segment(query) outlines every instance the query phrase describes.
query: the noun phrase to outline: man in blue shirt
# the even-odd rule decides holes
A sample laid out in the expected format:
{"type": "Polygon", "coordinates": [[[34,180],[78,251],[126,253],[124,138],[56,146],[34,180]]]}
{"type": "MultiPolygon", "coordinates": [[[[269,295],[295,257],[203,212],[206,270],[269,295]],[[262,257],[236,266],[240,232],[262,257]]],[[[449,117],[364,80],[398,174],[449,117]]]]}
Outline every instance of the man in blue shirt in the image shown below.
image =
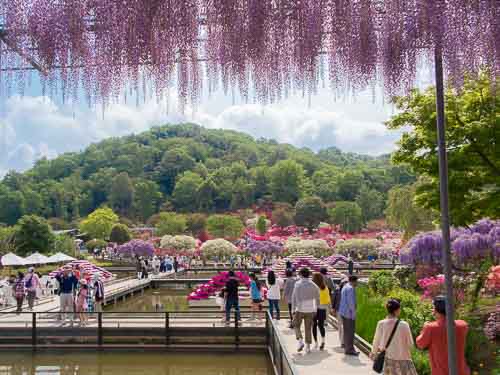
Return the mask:
{"type": "Polygon", "coordinates": [[[357,277],[352,274],[349,278],[349,282],[342,288],[340,301],[339,312],[342,318],[343,330],[343,337],[344,351],[346,355],[351,355],[358,356],[359,354],[354,347],[355,326],[356,312],[356,299],[355,288],[357,284],[357,277]]]}
{"type": "Polygon", "coordinates": [[[72,319],[74,311],[74,295],[76,292],[78,281],[74,274],[71,273],[71,267],[65,266],[62,273],[57,275],[56,278],[59,284],[60,308],[61,317],[64,325],[64,320],[69,313],[70,319],[72,319]]]}

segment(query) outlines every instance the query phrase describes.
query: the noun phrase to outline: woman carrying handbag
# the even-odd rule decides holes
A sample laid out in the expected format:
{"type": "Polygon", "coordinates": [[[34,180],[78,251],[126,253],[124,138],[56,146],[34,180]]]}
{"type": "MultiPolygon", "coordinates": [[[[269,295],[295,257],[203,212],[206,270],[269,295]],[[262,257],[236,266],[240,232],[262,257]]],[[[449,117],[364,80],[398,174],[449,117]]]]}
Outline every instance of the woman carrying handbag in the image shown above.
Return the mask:
{"type": "Polygon", "coordinates": [[[399,319],[400,311],[400,302],[395,299],[391,299],[386,303],[386,308],[388,312],[388,317],[378,322],[372,347],[372,358],[374,359],[373,370],[378,373],[384,373],[384,375],[417,375],[416,370],[411,358],[411,350],[414,344],[410,328],[408,323],[399,319]]]}

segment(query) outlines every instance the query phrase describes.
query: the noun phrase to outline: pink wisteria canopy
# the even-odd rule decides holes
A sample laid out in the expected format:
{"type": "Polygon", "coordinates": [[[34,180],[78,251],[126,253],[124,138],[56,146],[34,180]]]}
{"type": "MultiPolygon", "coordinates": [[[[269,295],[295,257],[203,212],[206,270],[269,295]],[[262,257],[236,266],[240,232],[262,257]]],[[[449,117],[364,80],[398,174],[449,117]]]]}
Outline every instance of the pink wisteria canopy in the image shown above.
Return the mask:
{"type": "Polygon", "coordinates": [[[468,75],[484,70],[492,77],[498,77],[500,70],[500,13],[498,0],[147,0],[0,0],[3,25],[1,35],[1,77],[8,92],[15,90],[23,91],[29,69],[39,70],[44,87],[54,90],[58,84],[64,95],[78,97],[82,86],[90,103],[104,102],[120,98],[131,89],[145,96],[150,92],[161,98],[171,86],[176,85],[182,102],[196,102],[201,93],[204,76],[208,77],[208,89],[213,90],[221,82],[225,89],[234,88],[245,98],[266,102],[279,100],[295,89],[309,93],[314,92],[323,78],[328,78],[334,88],[349,92],[366,88],[376,81],[383,81],[386,94],[398,93],[414,86],[417,66],[433,55],[436,44],[442,48],[447,76],[457,85],[468,75]]]}

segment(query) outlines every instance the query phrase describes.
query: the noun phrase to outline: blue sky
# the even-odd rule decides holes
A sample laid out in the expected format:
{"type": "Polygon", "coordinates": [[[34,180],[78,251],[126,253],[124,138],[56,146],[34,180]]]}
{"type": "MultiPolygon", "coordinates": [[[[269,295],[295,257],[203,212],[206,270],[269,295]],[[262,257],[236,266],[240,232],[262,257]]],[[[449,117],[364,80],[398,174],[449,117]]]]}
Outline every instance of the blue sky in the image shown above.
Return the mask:
{"type": "Polygon", "coordinates": [[[196,111],[188,107],[183,115],[177,109],[177,96],[174,89],[170,94],[168,104],[151,100],[136,106],[135,101],[110,105],[103,113],[100,108],[88,108],[82,99],[81,103],[62,103],[60,97],[50,98],[41,96],[40,85],[34,84],[22,97],[17,95],[0,99],[0,176],[10,169],[24,170],[30,167],[36,159],[42,156],[53,157],[62,152],[81,150],[89,144],[111,136],[119,136],[143,131],[155,125],[188,121],[197,123],[208,128],[222,128],[242,131],[257,137],[271,138],[300,147],[304,146],[316,150],[334,145],[342,150],[375,155],[391,152],[400,136],[399,132],[390,131],[382,124],[393,114],[394,108],[385,102],[382,93],[373,95],[371,89],[352,97],[335,100],[331,89],[322,88],[309,100],[298,93],[279,103],[265,106],[244,103],[221,92],[212,93],[209,97],[205,92],[196,111]]]}

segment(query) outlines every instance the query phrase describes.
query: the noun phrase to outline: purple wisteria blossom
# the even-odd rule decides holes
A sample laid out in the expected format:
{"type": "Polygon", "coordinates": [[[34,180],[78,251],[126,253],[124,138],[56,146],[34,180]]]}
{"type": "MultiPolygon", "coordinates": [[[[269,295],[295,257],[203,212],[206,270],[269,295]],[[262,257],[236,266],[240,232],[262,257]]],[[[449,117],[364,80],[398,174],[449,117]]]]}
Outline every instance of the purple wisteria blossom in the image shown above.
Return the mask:
{"type": "Polygon", "coordinates": [[[141,240],[137,239],[134,239],[118,247],[117,252],[121,255],[125,257],[143,256],[148,257],[152,256],[154,253],[154,248],[152,244],[146,241],[141,240]]]}
{"type": "Polygon", "coordinates": [[[348,92],[363,90],[382,78],[386,94],[390,95],[408,91],[416,82],[417,67],[423,59],[432,60],[435,47],[442,47],[447,77],[453,85],[460,86],[464,78],[485,70],[494,81],[500,74],[500,12],[496,0],[368,0],[346,1],[324,0],[153,0],[63,0],[0,0],[4,44],[15,48],[1,48],[0,68],[7,69],[3,83],[9,89],[15,87],[22,91],[29,80],[28,74],[34,66],[40,73],[42,85],[49,93],[58,91],[56,85],[60,85],[61,93],[77,97],[82,90],[92,105],[99,101],[105,104],[122,96],[127,89],[133,90],[133,96],[149,97],[151,90],[160,100],[176,84],[181,105],[199,100],[204,70],[208,77],[208,90],[215,90],[220,83],[225,91],[236,90],[246,99],[251,92],[262,103],[279,100],[297,89],[307,94],[314,93],[327,76],[336,89],[348,92]]]}
{"type": "MultiPolygon", "coordinates": [[[[459,265],[469,265],[479,263],[487,258],[497,262],[500,257],[500,221],[495,221],[484,219],[476,223],[468,229],[461,228],[453,229],[451,235],[451,249],[454,262],[459,265]]],[[[435,264],[440,264],[442,260],[442,239],[441,232],[428,232],[420,234],[411,239],[407,246],[403,249],[400,255],[402,263],[419,265],[424,264],[430,265],[435,264]]]]}
{"type": "Polygon", "coordinates": [[[249,239],[245,248],[245,250],[251,254],[280,254],[283,250],[283,246],[281,243],[270,241],[260,241],[249,239]]]}

